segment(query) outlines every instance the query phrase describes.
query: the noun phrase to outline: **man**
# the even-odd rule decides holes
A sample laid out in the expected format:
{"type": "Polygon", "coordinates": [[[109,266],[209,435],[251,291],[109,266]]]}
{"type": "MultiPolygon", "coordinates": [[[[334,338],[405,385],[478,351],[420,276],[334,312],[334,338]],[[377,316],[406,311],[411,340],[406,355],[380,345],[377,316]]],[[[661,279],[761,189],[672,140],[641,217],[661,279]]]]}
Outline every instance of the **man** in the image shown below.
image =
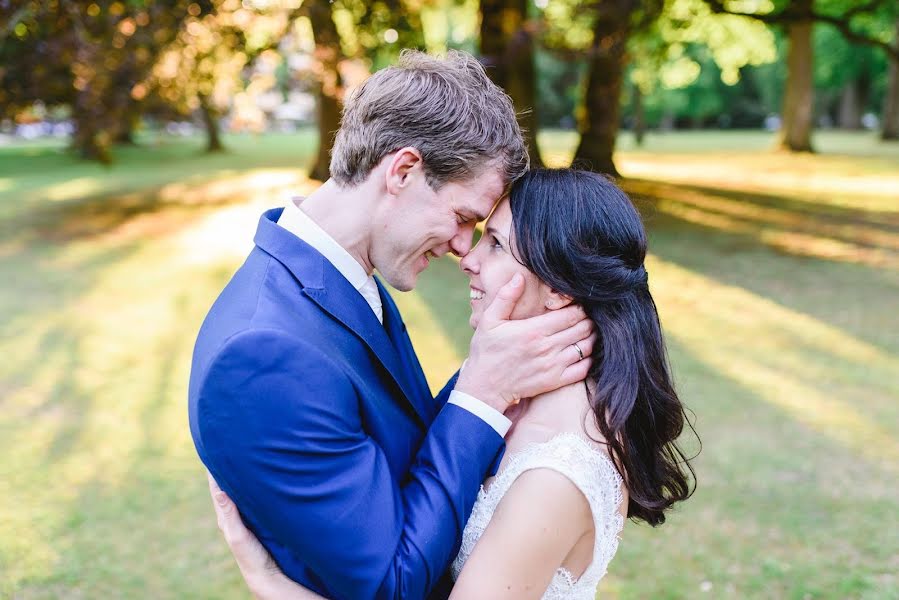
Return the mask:
{"type": "Polygon", "coordinates": [[[510,100],[487,77],[479,63],[465,53],[451,53],[444,61],[419,53],[404,53],[399,65],[376,73],[348,101],[332,154],[331,178],[300,204],[263,214],[251,253],[211,309],[196,342],[189,393],[191,431],[201,459],[287,576],[330,599],[424,598],[434,590],[454,556],[481,482],[497,468],[510,422],[501,414],[520,399],[585,378],[592,346],[591,328],[578,309],[559,311],[527,322],[507,320],[523,282],[512,281],[487,313],[473,339],[466,367],[433,398],[396,307],[373,273],[374,269],[397,290],[411,290],[431,259],[450,252],[462,257],[469,251],[476,222],[485,219],[508,185],[527,169],[527,154],[510,100]]]}

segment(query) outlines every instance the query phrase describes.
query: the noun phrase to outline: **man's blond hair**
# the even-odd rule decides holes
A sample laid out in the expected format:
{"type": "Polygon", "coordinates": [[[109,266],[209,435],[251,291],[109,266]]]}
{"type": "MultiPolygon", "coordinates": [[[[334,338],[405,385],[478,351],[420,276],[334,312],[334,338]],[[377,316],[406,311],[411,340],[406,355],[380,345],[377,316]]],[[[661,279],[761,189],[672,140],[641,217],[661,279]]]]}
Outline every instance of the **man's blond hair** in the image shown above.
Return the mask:
{"type": "Polygon", "coordinates": [[[469,54],[459,51],[449,51],[445,58],[439,58],[417,51],[403,50],[397,65],[376,72],[359,87],[346,102],[340,128],[336,134],[330,165],[331,176],[339,185],[350,186],[361,184],[385,155],[405,147],[415,147],[421,154],[428,183],[436,190],[448,181],[460,181],[480,174],[486,165],[497,165],[508,185],[528,169],[528,155],[510,97],[490,80],[481,64],[469,54]]]}

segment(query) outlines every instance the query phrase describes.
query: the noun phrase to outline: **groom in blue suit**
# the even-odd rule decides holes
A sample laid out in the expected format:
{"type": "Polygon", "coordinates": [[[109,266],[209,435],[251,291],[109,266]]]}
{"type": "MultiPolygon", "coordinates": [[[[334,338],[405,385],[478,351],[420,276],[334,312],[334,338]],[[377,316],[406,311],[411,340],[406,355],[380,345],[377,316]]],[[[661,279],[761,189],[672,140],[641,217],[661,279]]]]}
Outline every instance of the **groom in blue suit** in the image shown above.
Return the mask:
{"type": "Polygon", "coordinates": [[[502,413],[519,399],[583,379],[589,366],[570,344],[590,347],[581,314],[572,308],[525,322],[507,320],[522,281],[509,283],[476,332],[466,366],[433,398],[395,303],[372,271],[403,292],[411,289],[431,258],[451,252],[460,257],[470,250],[475,224],[486,217],[511,181],[527,168],[527,156],[511,103],[470,56],[459,52],[438,60],[419,53],[405,53],[399,65],[376,73],[349,99],[334,147],[330,179],[304,201],[266,212],[260,220],[253,251],[216,301],[200,330],[194,353],[189,390],[189,426],[201,460],[287,576],[329,599],[434,598],[446,594],[445,571],[455,555],[481,482],[497,469],[510,423],[502,413]]]}

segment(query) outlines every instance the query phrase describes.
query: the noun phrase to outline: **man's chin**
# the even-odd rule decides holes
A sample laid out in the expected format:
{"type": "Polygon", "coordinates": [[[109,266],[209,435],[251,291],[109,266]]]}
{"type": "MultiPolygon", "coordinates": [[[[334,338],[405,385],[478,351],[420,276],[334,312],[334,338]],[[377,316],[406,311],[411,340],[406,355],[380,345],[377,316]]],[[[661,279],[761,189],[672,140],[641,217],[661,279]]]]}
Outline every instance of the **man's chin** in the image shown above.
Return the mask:
{"type": "Polygon", "coordinates": [[[418,277],[418,273],[414,272],[407,272],[405,273],[393,274],[389,276],[383,273],[381,275],[391,287],[401,292],[408,292],[413,290],[417,284],[418,277]]]}

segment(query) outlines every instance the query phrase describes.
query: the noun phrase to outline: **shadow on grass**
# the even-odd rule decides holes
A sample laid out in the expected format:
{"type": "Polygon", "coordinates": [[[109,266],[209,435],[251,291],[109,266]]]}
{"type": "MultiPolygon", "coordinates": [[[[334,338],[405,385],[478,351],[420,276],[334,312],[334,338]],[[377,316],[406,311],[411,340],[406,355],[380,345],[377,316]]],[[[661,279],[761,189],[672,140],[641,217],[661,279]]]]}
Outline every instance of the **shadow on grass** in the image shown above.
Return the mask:
{"type": "Polygon", "coordinates": [[[893,304],[899,293],[899,217],[883,216],[831,206],[816,207],[807,203],[771,195],[745,194],[700,187],[665,184],[635,180],[624,184],[643,214],[650,237],[650,253],[725,284],[741,287],[791,309],[830,324],[891,353],[899,351],[899,329],[893,304]]]}
{"type": "Polygon", "coordinates": [[[39,210],[31,210],[4,220],[0,226],[0,237],[6,244],[22,246],[41,242],[62,243],[112,234],[122,230],[140,217],[144,217],[139,226],[126,232],[131,239],[145,239],[177,231],[197,213],[236,204],[267,198],[273,206],[282,200],[286,189],[307,189],[311,184],[299,171],[256,169],[242,174],[216,178],[197,183],[176,182],[135,192],[112,195],[103,194],[83,197],[77,200],[45,205],[39,210]]]}
{"type": "MultiPolygon", "coordinates": [[[[5,517],[0,555],[14,557],[9,569],[0,571],[0,597],[58,597],[85,594],[96,597],[180,597],[193,596],[238,597],[242,588],[230,568],[225,569],[225,549],[220,542],[203,485],[202,468],[193,455],[186,430],[185,399],[190,350],[200,319],[234,267],[166,265],[159,257],[168,257],[152,238],[134,240],[121,237],[80,240],[48,240],[36,238],[0,259],[0,278],[17,283],[0,291],[2,345],[0,441],[0,478],[15,487],[0,505],[5,517]]],[[[177,219],[172,229],[191,226],[191,218],[177,219]]]]}
{"type": "Polygon", "coordinates": [[[655,210],[696,225],[754,238],[781,253],[880,267],[899,265],[899,215],[869,212],[831,205],[818,205],[781,196],[725,190],[706,187],[654,182],[642,180],[628,180],[623,185],[634,198],[650,202],[655,210]]]}
{"type": "Polygon", "coordinates": [[[703,452],[694,462],[699,477],[696,495],[673,511],[668,523],[657,529],[627,524],[618,554],[610,567],[611,584],[626,592],[623,597],[657,598],[698,596],[703,582],[710,582],[716,598],[880,597],[889,587],[890,561],[889,534],[883,526],[883,518],[896,510],[896,499],[889,490],[894,473],[885,462],[864,458],[854,449],[802,423],[755,391],[697,355],[676,336],[667,337],[680,396],[697,415],[697,429],[703,441],[703,452]],[[652,565],[653,577],[645,577],[646,568],[652,565]]]}
{"type": "MultiPolygon", "coordinates": [[[[841,573],[848,568],[865,581],[885,572],[890,530],[882,522],[896,511],[889,470],[858,449],[869,420],[881,428],[892,427],[888,409],[867,409],[866,391],[888,397],[876,380],[869,389],[857,378],[869,349],[855,350],[855,337],[892,353],[894,285],[887,271],[868,262],[843,260],[780,250],[761,234],[769,228],[805,227],[806,234],[852,244],[852,234],[830,228],[853,215],[837,213],[817,220],[789,202],[753,196],[755,204],[774,213],[735,214],[740,196],[706,199],[716,191],[693,189],[706,203],[676,197],[677,188],[643,190],[652,206],[673,196],[681,207],[739,221],[744,229],[734,230],[693,221],[656,208],[648,211],[653,253],[666,263],[660,271],[682,269],[702,279],[730,305],[705,297],[676,309],[696,318],[673,324],[669,339],[684,398],[696,410],[706,450],[699,460],[701,488],[674,531],[681,543],[623,543],[646,566],[646,556],[672,567],[647,579],[644,569],[625,569],[629,597],[663,597],[635,587],[669,582],[668,596],[689,597],[696,594],[694,574],[709,572],[718,592],[734,581],[741,587],[730,597],[852,596],[871,587],[841,589],[841,573]],[[788,352],[780,355],[743,331],[741,340],[726,339],[746,305],[746,321],[777,313],[757,336],[783,335],[788,352]],[[835,407],[837,417],[855,409],[864,418],[857,429],[846,432],[822,430],[833,421],[803,419],[803,409],[812,417],[823,408],[835,407]],[[810,395],[788,405],[775,402],[781,382],[810,395]],[[708,314],[731,310],[714,328],[689,336],[708,314]],[[844,396],[823,373],[833,367],[852,370],[837,383],[852,390],[844,396]],[[832,339],[851,348],[826,349],[832,339]],[[744,364],[758,370],[740,376],[744,364]],[[793,328],[789,319],[808,317],[793,328]],[[832,394],[839,402],[821,404],[832,394]],[[757,385],[755,374],[770,378],[757,385]]],[[[0,293],[1,332],[10,334],[0,385],[47,384],[38,402],[4,411],[0,426],[16,434],[0,444],[15,480],[42,487],[42,478],[66,480],[73,469],[88,472],[69,488],[25,496],[11,532],[31,531],[28,509],[38,502],[54,507],[49,522],[34,519],[44,545],[56,549],[59,561],[24,572],[29,596],[237,597],[244,590],[217,534],[199,466],[186,432],[184,401],[187,367],[196,326],[230,273],[230,265],[213,271],[208,264],[170,274],[153,249],[149,265],[143,253],[147,240],[180,231],[194,223],[198,205],[181,206],[176,193],[168,204],[149,198],[85,199],[28,221],[28,238],[0,239],[0,278],[15,284],[0,293]],[[95,345],[119,336],[109,368],[95,345]],[[50,440],[29,446],[33,429],[50,429],[50,440]],[[118,313],[121,302],[142,305],[144,311],[118,313]],[[110,286],[112,276],[126,279],[126,289],[110,286]]],[[[417,294],[459,357],[466,355],[469,341],[467,280],[452,259],[443,259],[424,273],[417,294]]],[[[853,226],[871,228],[878,235],[894,235],[893,226],[863,215],[853,226]]],[[[874,379],[884,377],[883,361],[871,365],[874,379]]]]}

